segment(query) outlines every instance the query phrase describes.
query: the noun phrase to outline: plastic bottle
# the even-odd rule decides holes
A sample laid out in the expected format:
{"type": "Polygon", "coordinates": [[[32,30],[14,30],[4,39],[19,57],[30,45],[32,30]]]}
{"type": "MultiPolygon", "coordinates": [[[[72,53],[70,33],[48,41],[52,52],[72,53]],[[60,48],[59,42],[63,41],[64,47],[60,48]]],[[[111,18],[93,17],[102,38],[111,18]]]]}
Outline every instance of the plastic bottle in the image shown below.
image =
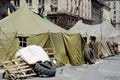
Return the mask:
{"type": "Polygon", "coordinates": [[[60,74],[64,73],[63,72],[63,68],[60,69],[60,74]]]}

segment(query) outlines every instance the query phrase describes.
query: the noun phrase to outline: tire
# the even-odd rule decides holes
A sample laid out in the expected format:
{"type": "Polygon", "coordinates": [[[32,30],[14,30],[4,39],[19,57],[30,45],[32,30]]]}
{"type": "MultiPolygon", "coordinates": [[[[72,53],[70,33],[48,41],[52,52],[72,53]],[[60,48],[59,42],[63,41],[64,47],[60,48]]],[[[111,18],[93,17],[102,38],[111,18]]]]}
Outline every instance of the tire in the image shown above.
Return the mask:
{"type": "Polygon", "coordinates": [[[84,52],[84,57],[85,63],[94,64],[95,64],[96,60],[95,53],[91,48],[86,48],[84,52]]]}

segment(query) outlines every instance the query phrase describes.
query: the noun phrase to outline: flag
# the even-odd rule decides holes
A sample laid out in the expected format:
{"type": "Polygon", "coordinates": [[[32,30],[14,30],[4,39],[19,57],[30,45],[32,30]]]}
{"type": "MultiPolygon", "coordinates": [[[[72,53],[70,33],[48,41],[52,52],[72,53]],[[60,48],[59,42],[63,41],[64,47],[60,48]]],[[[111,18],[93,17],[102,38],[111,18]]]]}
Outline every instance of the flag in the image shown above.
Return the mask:
{"type": "Polygon", "coordinates": [[[12,12],[12,8],[9,2],[8,5],[8,14],[9,16],[12,12]]]}

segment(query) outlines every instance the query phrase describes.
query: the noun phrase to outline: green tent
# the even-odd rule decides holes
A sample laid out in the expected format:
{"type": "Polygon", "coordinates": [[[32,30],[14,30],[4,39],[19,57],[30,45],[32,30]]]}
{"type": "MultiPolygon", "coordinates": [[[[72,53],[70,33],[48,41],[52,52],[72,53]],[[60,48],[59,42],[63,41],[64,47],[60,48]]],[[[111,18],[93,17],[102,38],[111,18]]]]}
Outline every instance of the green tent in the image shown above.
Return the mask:
{"type": "Polygon", "coordinates": [[[59,66],[61,64],[65,65],[65,64],[80,65],[84,63],[83,56],[83,48],[81,39],[82,37],[78,34],[72,34],[68,31],[56,25],[45,19],[43,19],[39,16],[35,14],[31,11],[29,9],[27,5],[25,5],[15,12],[9,16],[0,21],[0,29],[2,34],[0,34],[1,38],[0,39],[0,65],[3,61],[8,60],[10,60],[14,58],[14,55],[16,51],[21,47],[19,46],[21,42],[21,37],[23,37],[27,40],[25,40],[28,46],[29,45],[38,45],[42,47],[55,48],[56,58],[58,62],[59,66]]]}
{"type": "Polygon", "coordinates": [[[0,25],[3,32],[9,33],[13,32],[17,32],[17,36],[27,36],[35,34],[39,34],[49,32],[55,33],[62,32],[68,32],[68,31],[64,29],[57,26],[50,22],[45,19],[43,19],[39,16],[30,11],[27,5],[24,6],[20,8],[20,9],[9,16],[1,21],[0,20],[0,25]]]}

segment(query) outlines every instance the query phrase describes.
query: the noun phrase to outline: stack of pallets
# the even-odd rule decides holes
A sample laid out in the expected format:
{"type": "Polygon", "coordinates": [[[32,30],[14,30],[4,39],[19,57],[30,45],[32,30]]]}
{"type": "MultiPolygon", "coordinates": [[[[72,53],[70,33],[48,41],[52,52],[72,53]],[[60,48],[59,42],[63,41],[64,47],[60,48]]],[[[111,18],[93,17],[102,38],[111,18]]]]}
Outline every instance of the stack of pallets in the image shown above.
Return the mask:
{"type": "Polygon", "coordinates": [[[36,74],[33,69],[32,69],[30,65],[28,65],[25,61],[20,58],[16,59],[15,59],[11,61],[7,61],[3,62],[3,64],[5,71],[3,74],[3,77],[9,79],[16,80],[17,79],[26,78],[31,76],[35,76],[36,74]]]}
{"type": "MultiPolygon", "coordinates": [[[[36,72],[35,74],[34,69],[21,58],[16,58],[18,59],[15,59],[11,61],[7,61],[3,62],[3,66],[5,70],[3,74],[3,78],[12,79],[13,80],[25,78],[29,77],[36,76],[36,72]]],[[[53,60],[55,59],[55,52],[54,48],[44,48],[44,49],[50,58],[53,60]]]]}

